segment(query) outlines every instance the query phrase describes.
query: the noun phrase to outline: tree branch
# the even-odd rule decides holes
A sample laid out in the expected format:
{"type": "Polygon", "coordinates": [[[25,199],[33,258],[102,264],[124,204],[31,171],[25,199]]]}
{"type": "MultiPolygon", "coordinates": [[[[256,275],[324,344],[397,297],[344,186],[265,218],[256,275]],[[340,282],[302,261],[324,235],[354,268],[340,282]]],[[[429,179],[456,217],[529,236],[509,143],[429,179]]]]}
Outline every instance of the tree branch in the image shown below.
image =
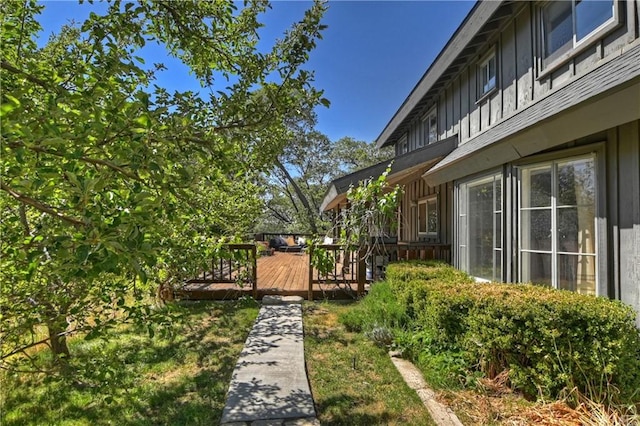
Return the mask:
{"type": "Polygon", "coordinates": [[[282,213],[267,204],[266,206],[268,210],[270,210],[279,221],[289,224],[293,223],[291,219],[287,217],[282,213]]]}
{"type": "Polygon", "coordinates": [[[52,89],[59,92],[66,90],[58,86],[52,85],[48,82],[44,80],[38,78],[26,72],[19,69],[11,64],[4,59],[0,61],[0,68],[2,69],[21,76],[25,78],[26,80],[38,85],[46,89],[52,89]]]}
{"type": "Polygon", "coordinates": [[[0,182],[0,189],[6,192],[14,198],[24,204],[29,205],[39,210],[63,221],[78,226],[86,226],[86,223],[78,219],[62,214],[54,208],[46,205],[37,200],[17,192],[12,189],[3,182],[0,182]]]}
{"type": "MultiPolygon", "coordinates": [[[[126,170],[120,166],[108,160],[96,159],[85,156],[82,156],[77,159],[90,164],[101,165],[118,172],[123,175],[139,182],[143,182],[142,178],[135,174],[126,170]]],[[[8,144],[10,148],[23,147],[30,150],[59,157],[65,158],[68,157],[64,154],[42,148],[38,146],[29,146],[19,142],[8,144]]]]}

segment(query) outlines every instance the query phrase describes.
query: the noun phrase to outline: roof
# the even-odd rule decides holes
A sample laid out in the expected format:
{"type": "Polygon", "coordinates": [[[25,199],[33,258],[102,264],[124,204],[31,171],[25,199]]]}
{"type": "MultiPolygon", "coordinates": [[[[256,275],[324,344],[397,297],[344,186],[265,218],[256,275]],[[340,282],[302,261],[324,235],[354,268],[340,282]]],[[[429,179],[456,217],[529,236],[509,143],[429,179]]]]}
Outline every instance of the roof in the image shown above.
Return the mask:
{"type": "Polygon", "coordinates": [[[370,178],[376,178],[382,174],[391,162],[391,169],[387,179],[391,185],[399,183],[415,175],[419,176],[455,149],[458,144],[458,134],[433,143],[421,148],[396,157],[392,160],[384,161],[336,179],[332,181],[320,207],[320,211],[326,211],[334,208],[346,200],[346,194],[351,186],[355,186],[360,182],[370,178]]]}
{"type": "Polygon", "coordinates": [[[489,34],[499,28],[501,20],[508,18],[511,14],[511,2],[499,1],[478,1],[425,73],[386,126],[376,140],[376,146],[380,148],[394,144],[407,130],[409,125],[429,104],[429,100],[446,85],[450,78],[454,78],[467,63],[469,58],[477,54],[478,48],[487,42],[489,34]]]}

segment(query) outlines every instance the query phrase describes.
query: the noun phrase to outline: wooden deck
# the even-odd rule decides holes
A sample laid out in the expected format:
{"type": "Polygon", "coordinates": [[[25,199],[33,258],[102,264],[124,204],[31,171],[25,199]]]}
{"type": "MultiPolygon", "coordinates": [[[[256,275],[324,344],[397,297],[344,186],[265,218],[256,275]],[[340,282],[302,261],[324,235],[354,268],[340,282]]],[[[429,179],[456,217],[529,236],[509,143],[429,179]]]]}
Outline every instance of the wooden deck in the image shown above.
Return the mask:
{"type": "MultiPolygon", "coordinates": [[[[277,252],[271,256],[262,256],[257,259],[257,286],[258,300],[267,295],[301,296],[308,299],[309,263],[309,255],[304,253],[293,253],[277,252]]],[[[252,296],[251,283],[244,286],[231,283],[212,284],[208,283],[188,283],[176,294],[180,299],[202,300],[220,300],[235,299],[242,296],[252,296]]],[[[334,284],[313,284],[313,299],[340,299],[351,298],[355,296],[357,288],[356,284],[351,284],[351,292],[348,284],[338,286],[334,284]]]]}

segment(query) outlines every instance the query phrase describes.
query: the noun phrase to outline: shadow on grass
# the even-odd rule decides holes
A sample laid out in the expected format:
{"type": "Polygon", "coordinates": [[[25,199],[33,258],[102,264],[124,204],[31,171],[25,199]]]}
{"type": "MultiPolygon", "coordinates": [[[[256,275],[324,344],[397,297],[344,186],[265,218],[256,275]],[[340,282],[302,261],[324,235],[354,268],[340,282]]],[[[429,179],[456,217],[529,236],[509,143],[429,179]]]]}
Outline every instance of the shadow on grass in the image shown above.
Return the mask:
{"type": "Polygon", "coordinates": [[[184,321],[174,325],[176,331],[171,338],[159,336],[150,339],[145,330],[138,330],[130,326],[112,333],[107,341],[77,341],[72,344],[74,373],[52,377],[39,374],[16,376],[8,374],[2,377],[5,390],[2,425],[55,424],[66,422],[95,425],[106,424],[133,425],[184,424],[217,424],[221,417],[227,390],[235,364],[258,309],[248,309],[236,303],[203,303],[177,307],[185,312],[184,321]]]}
{"type": "Polygon", "coordinates": [[[338,394],[324,400],[317,404],[318,411],[323,413],[322,425],[346,425],[350,426],[357,425],[372,425],[387,424],[396,417],[386,412],[378,413],[374,415],[369,413],[356,412],[355,408],[360,405],[374,403],[373,398],[361,395],[356,398],[352,395],[344,394],[338,394]]]}

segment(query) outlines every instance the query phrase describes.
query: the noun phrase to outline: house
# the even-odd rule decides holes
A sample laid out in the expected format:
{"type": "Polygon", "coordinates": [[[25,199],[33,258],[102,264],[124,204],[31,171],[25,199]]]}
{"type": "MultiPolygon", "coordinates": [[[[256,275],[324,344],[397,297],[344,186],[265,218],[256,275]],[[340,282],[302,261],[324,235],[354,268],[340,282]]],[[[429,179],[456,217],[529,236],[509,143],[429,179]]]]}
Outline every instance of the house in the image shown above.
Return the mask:
{"type": "MultiPolygon", "coordinates": [[[[404,186],[404,196],[399,208],[397,234],[399,243],[447,245],[451,247],[450,263],[481,280],[544,283],[552,287],[619,299],[635,308],[640,326],[640,2],[636,0],[574,1],[483,1],[477,3],[377,138],[377,147],[395,146],[396,158],[388,180],[404,186]]],[[[386,165],[380,164],[333,181],[321,208],[337,211],[345,205],[345,193],[349,184],[380,173],[386,165]]]]}

